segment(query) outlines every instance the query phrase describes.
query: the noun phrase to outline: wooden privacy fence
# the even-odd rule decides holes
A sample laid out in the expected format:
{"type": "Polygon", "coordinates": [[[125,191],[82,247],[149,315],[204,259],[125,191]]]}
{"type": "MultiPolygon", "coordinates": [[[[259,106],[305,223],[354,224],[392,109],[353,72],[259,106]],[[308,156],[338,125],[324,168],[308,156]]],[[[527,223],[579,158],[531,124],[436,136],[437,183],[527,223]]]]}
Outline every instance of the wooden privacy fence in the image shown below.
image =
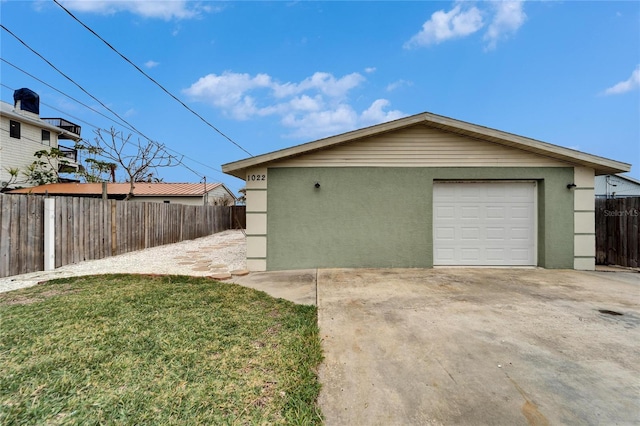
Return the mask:
{"type": "Polygon", "coordinates": [[[596,231],[596,264],[607,265],[618,265],[628,267],[640,267],[639,255],[640,251],[640,197],[632,197],[630,198],[602,199],[596,199],[595,207],[596,231]]]}
{"type": "MultiPolygon", "coordinates": [[[[235,212],[236,206],[194,206],[175,204],[106,200],[90,198],[52,197],[55,201],[55,267],[88,260],[93,260],[138,250],[197,238],[237,227],[238,223],[244,223],[243,212],[235,212]],[[238,216],[234,224],[234,213],[238,216]]],[[[0,195],[0,277],[44,270],[44,239],[44,197],[35,195],[5,195],[0,195]]]]}

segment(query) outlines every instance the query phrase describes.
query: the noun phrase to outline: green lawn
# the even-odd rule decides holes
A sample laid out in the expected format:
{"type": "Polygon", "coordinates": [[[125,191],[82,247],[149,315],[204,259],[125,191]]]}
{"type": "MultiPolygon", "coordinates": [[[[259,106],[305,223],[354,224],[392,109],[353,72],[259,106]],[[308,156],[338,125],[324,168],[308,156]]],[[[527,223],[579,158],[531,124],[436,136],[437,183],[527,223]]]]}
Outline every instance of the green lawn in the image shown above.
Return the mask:
{"type": "Polygon", "coordinates": [[[0,294],[0,425],[27,424],[203,424],[321,424],[321,414],[316,402],[320,386],[317,379],[317,368],[322,358],[315,307],[298,305],[243,287],[202,278],[178,276],[103,275],[55,280],[32,288],[0,294]]]}

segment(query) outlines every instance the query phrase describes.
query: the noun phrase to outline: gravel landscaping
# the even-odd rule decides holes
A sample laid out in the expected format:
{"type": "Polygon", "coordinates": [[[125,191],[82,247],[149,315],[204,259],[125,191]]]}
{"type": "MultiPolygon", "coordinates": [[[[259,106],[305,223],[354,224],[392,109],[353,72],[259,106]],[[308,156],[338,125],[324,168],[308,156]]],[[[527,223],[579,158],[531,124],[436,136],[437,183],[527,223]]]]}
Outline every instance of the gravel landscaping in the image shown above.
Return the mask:
{"type": "Polygon", "coordinates": [[[245,258],[246,250],[245,237],[241,230],[229,230],[193,240],[136,251],[98,260],[87,261],[76,264],[66,265],[49,272],[44,271],[0,278],[0,292],[4,292],[32,286],[47,280],[75,276],[114,273],[169,274],[199,276],[224,276],[233,271],[245,270],[246,264],[245,258]]]}

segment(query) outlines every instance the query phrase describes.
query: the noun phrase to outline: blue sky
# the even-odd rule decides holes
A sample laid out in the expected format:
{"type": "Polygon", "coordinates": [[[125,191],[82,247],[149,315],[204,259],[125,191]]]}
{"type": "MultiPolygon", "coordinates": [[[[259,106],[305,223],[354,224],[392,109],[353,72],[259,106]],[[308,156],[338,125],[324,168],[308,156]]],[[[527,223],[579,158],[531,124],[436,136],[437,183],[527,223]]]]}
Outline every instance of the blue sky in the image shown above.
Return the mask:
{"type": "MultiPolygon", "coordinates": [[[[408,115],[427,111],[633,164],[631,176],[640,178],[640,3],[631,1],[365,2],[308,2],[58,1],[141,69],[253,156],[408,115]]],[[[158,170],[166,182],[220,181],[236,192],[244,182],[220,173],[220,165],[248,156],[137,71],[52,1],[5,1],[0,1],[1,24],[150,139],[164,143],[186,166],[158,170]]],[[[84,138],[93,139],[95,127],[132,132],[64,95],[69,96],[120,122],[114,116],[4,30],[0,31],[2,100],[12,103],[13,89],[28,87],[40,95],[42,116],[64,117],[81,125],[84,138]]]]}

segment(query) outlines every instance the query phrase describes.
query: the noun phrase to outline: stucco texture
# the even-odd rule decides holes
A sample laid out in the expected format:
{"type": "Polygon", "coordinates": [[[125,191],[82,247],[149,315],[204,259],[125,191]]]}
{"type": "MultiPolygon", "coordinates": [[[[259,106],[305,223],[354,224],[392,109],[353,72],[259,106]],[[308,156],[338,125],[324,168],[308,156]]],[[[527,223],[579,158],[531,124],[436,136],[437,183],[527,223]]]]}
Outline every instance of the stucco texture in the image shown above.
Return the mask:
{"type": "Polygon", "coordinates": [[[267,270],[344,267],[348,268],[384,267],[397,268],[428,268],[433,266],[432,221],[432,189],[434,180],[536,180],[538,184],[538,266],[549,268],[573,268],[573,193],[567,190],[566,185],[573,181],[574,171],[572,167],[515,168],[454,167],[436,168],[337,167],[293,168],[268,168],[267,270]],[[321,188],[315,188],[316,181],[321,188]]]}

